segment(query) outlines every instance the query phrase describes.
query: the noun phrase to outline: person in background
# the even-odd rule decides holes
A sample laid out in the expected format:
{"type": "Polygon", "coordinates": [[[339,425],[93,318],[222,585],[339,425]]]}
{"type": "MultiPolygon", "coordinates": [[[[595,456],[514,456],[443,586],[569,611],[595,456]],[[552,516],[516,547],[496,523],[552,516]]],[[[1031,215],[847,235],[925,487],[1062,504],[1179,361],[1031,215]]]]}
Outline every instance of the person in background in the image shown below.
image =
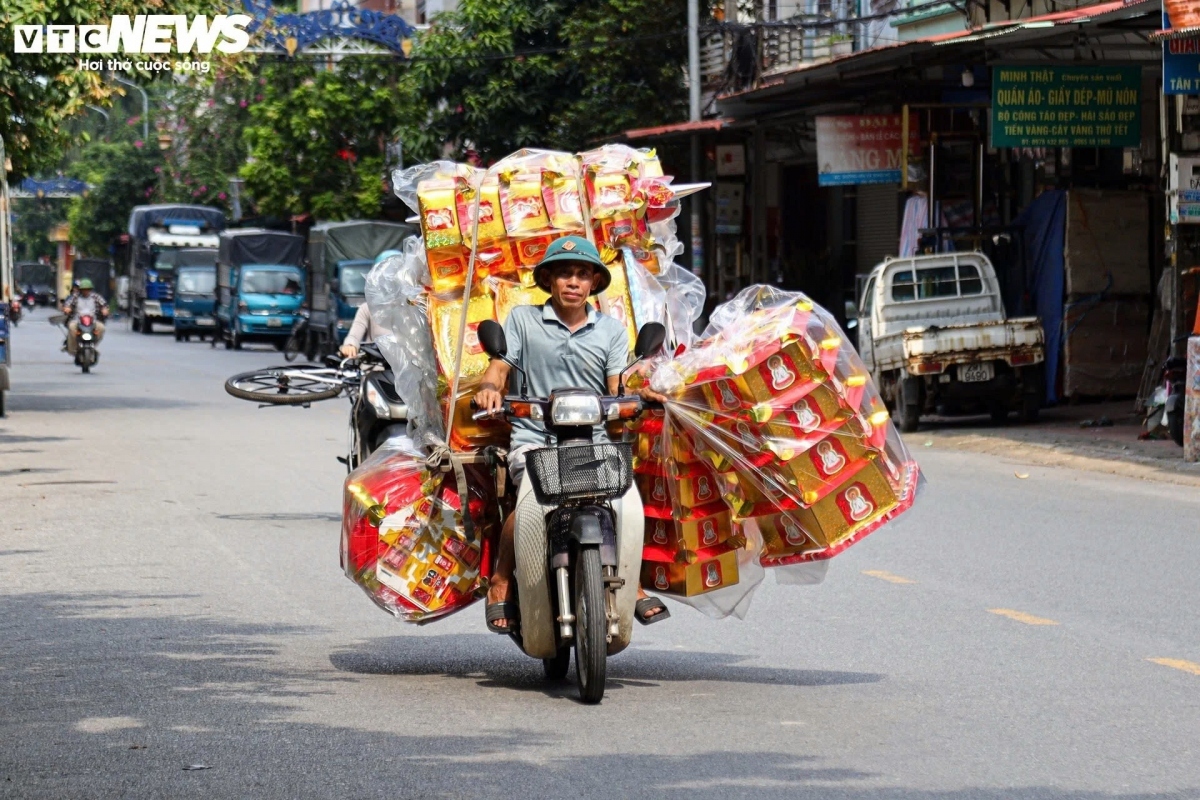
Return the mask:
{"type": "Polygon", "coordinates": [[[76,352],[80,316],[91,316],[95,319],[94,342],[98,345],[103,338],[105,327],[103,322],[109,315],[108,303],[102,296],[95,292],[92,281],[86,278],[79,282],[79,294],[69,296],[63,305],[63,311],[68,317],[67,352],[73,356],[76,352]]]}
{"type": "MultiPolygon", "coordinates": [[[[389,332],[375,321],[371,315],[367,304],[365,300],[358,308],[351,326],[339,350],[339,354],[345,358],[356,358],[360,347],[363,343],[375,341],[378,337],[389,332]]],[[[402,255],[398,250],[385,250],[376,257],[375,266],[390,257],[402,255]]]]}

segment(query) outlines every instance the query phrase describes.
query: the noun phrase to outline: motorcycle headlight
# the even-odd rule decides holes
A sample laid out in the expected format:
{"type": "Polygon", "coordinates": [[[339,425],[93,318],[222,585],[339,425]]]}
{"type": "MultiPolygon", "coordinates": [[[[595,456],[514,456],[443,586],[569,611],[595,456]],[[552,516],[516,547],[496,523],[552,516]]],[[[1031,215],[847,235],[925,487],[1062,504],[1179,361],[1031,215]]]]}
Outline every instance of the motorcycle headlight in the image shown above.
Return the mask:
{"type": "Polygon", "coordinates": [[[391,417],[390,407],[386,399],[372,382],[368,382],[366,388],[365,396],[368,402],[374,410],[377,416],[382,419],[387,419],[391,417]]]}
{"type": "Polygon", "coordinates": [[[84,341],[91,341],[93,337],[92,338],[92,334],[87,333],[83,333],[80,338],[84,341]]]}
{"type": "Polygon", "coordinates": [[[550,415],[552,424],[556,426],[594,426],[600,424],[602,417],[601,403],[598,394],[569,394],[554,397],[551,404],[550,415]]]}

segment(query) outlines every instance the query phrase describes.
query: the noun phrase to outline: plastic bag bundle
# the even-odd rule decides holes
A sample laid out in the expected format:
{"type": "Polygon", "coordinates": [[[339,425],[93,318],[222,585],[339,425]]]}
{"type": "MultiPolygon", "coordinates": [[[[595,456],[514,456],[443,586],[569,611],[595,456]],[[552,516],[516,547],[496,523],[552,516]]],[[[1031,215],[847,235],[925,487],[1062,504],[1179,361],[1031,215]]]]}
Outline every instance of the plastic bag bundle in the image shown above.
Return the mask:
{"type": "Polygon", "coordinates": [[[650,386],[672,398],[661,415],[644,418],[633,427],[637,437],[635,469],[647,516],[642,582],[645,588],[679,596],[716,615],[741,609],[762,574],[747,566],[790,568],[831,557],[910,507],[920,477],[861,361],[830,314],[803,295],[757,285],[715,310],[702,339],[687,352],[656,365],[650,386]]]}
{"type": "Polygon", "coordinates": [[[454,472],[430,472],[421,455],[409,449],[392,448],[378,451],[346,479],[343,506],[342,565],[345,573],[383,609],[410,622],[424,622],[462,609],[474,602],[486,581],[490,560],[488,548],[497,516],[492,477],[478,468],[466,467],[468,507],[474,525],[468,532],[462,513],[462,502],[454,472]]]}
{"type": "Polygon", "coordinates": [[[596,242],[613,278],[608,288],[595,299],[596,307],[626,325],[631,347],[639,327],[649,321],[665,322],[677,334],[672,341],[687,343],[704,303],[703,286],[695,276],[672,263],[673,256],[682,250],[673,231],[680,197],[704,186],[673,187],[653,151],[612,145],[578,155],[544,150],[520,150],[485,170],[445,161],[415,166],[392,174],[397,193],[418,215],[422,228],[422,260],[408,247],[404,258],[380,264],[368,288],[368,302],[383,324],[394,323],[398,336],[383,349],[398,376],[397,387],[406,400],[405,385],[422,394],[417,403],[422,410],[438,408],[439,423],[421,422],[416,439],[425,446],[446,441],[446,420],[450,420],[447,444],[456,451],[507,443],[507,422],[471,420],[469,402],[488,363],[476,331],[485,318],[503,322],[515,306],[545,303],[549,296],[534,284],[533,271],[554,239],[567,235],[584,235],[596,242]],[[421,307],[427,320],[424,331],[414,321],[413,307],[421,307]],[[656,243],[651,228],[667,238],[664,246],[656,243]]]}

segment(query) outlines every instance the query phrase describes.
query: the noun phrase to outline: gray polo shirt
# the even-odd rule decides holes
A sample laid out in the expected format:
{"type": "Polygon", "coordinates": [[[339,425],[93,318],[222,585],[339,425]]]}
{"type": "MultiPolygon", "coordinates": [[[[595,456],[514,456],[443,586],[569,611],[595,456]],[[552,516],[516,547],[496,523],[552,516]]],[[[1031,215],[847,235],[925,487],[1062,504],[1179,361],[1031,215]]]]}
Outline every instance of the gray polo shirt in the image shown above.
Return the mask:
{"type": "MultiPolygon", "coordinates": [[[[629,354],[628,333],[622,323],[589,307],[587,322],[572,334],[559,317],[548,300],[543,306],[519,306],[511,311],[504,327],[510,359],[521,366],[528,374],[528,388],[530,397],[549,397],[554,390],[565,388],[584,388],[607,394],[607,377],[619,374],[627,365],[629,354]]],[[[545,444],[545,429],[541,421],[514,419],[510,449],[525,445],[545,444]]],[[[520,394],[521,375],[514,369],[509,373],[508,394],[520,394]]],[[[599,437],[605,438],[602,426],[599,437]]]]}

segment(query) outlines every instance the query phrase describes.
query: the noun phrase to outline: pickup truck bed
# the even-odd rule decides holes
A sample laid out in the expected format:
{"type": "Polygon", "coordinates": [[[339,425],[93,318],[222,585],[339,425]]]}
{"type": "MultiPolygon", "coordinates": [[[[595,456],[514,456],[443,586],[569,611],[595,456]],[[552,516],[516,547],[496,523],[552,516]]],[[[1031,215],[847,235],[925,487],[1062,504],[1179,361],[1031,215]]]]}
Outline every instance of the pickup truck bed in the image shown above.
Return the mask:
{"type": "MultiPolygon", "coordinates": [[[[908,366],[913,367],[920,363],[939,361],[945,365],[983,361],[1003,360],[1013,366],[1039,362],[1043,359],[1044,345],[1044,334],[1039,318],[1023,317],[1002,321],[909,328],[902,333],[903,349],[908,366]]],[[[914,372],[926,370],[909,370],[914,372]]]]}

